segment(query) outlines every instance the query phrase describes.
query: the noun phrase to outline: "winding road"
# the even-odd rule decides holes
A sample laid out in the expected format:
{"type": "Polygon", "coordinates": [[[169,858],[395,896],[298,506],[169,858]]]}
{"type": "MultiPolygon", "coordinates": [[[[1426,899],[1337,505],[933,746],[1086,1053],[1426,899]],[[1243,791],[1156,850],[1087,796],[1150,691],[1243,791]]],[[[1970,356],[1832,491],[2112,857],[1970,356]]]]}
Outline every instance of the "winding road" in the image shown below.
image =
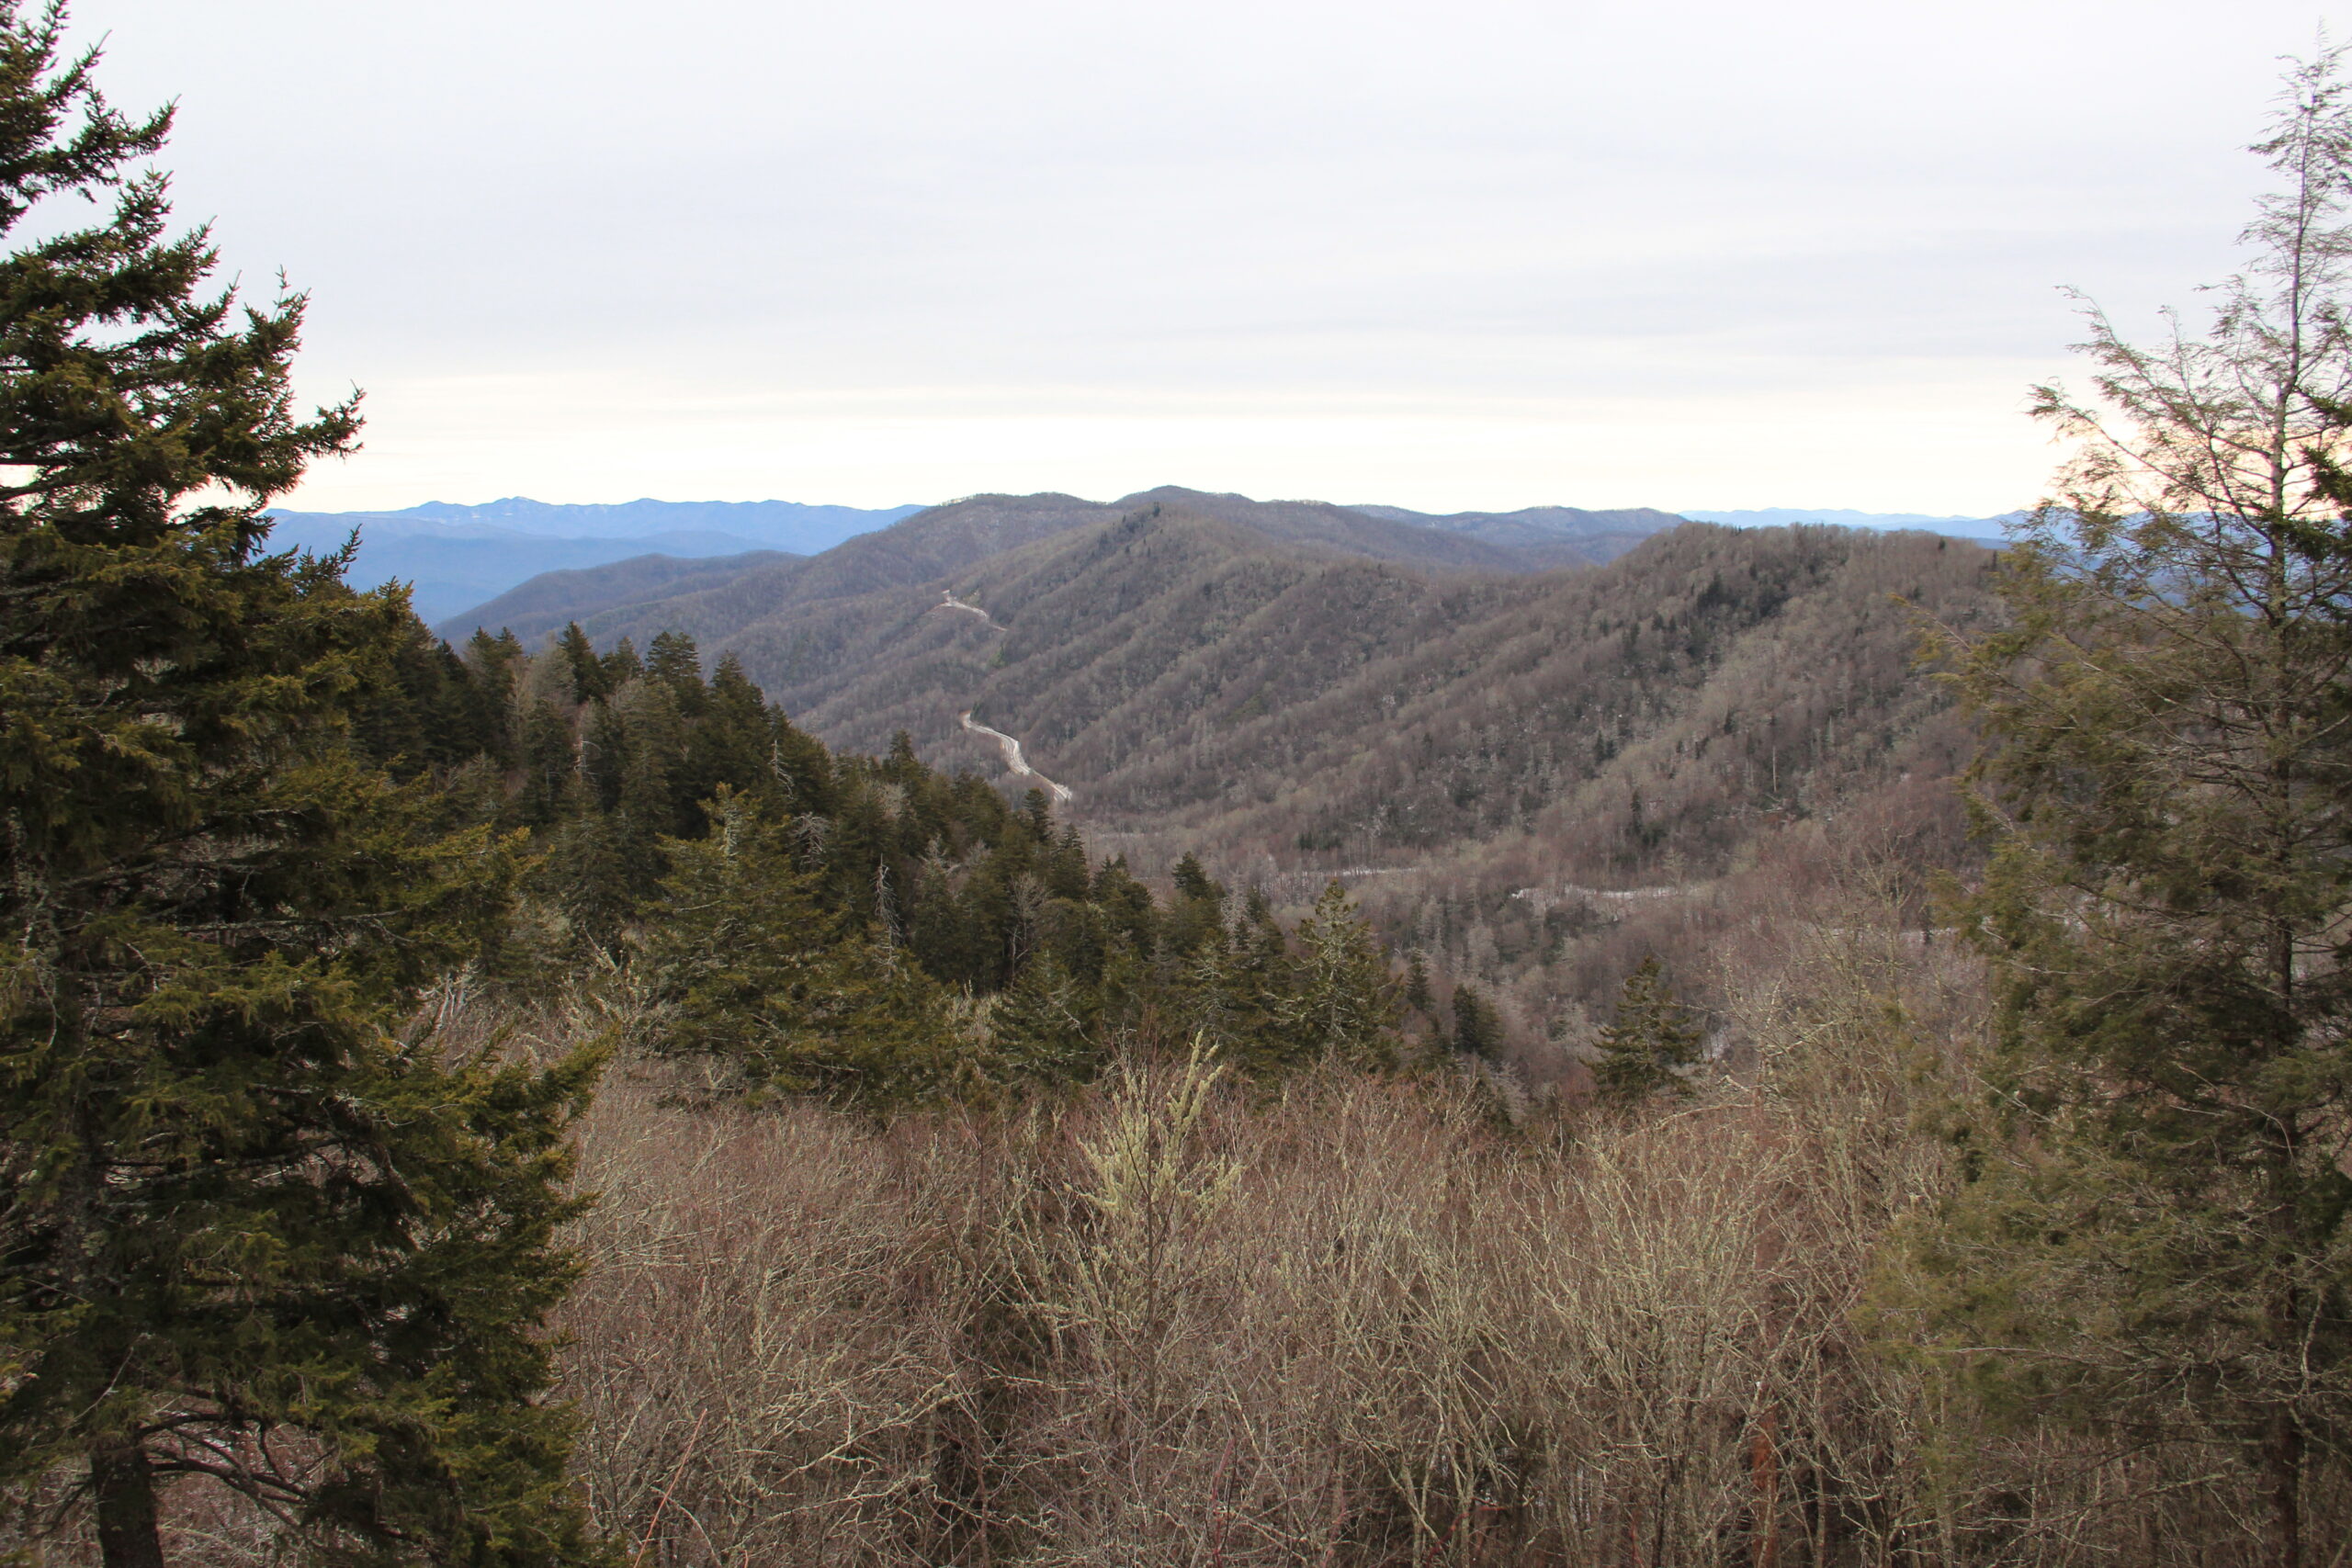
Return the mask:
{"type": "MultiPolygon", "coordinates": [[[[1073,790],[1040,773],[1025,761],[1019,739],[975,721],[968,709],[958,715],[964,729],[991,738],[999,743],[1010,770],[1017,775],[1033,778],[1059,803],[1067,803],[1073,798],[1073,790]]],[[[931,608],[961,611],[977,616],[991,629],[1001,631],[1009,629],[994,620],[984,608],[957,598],[951,590],[943,590],[942,602],[931,608]]]]}
{"type": "Polygon", "coordinates": [[[978,616],[991,628],[1001,631],[1010,629],[994,621],[988,612],[977,605],[958,599],[950,590],[943,590],[943,603],[931,607],[936,609],[949,609],[966,612],[978,616]]]}
{"type": "Polygon", "coordinates": [[[959,715],[961,725],[966,730],[992,738],[999,743],[1010,770],[1016,774],[1034,778],[1060,803],[1068,803],[1074,794],[1069,787],[1055,782],[1035,770],[1023,758],[1021,742],[1012,737],[974,721],[968,709],[959,715]]]}

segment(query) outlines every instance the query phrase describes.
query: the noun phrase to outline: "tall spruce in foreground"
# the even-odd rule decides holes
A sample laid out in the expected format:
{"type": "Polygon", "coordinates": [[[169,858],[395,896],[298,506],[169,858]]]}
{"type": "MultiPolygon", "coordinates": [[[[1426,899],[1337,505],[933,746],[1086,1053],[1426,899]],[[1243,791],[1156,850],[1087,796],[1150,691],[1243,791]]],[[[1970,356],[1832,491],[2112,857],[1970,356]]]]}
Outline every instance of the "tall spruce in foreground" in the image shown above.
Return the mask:
{"type": "Polygon", "coordinates": [[[2098,397],[2086,404],[2044,388],[2039,411],[2079,442],[2079,456],[2001,570],[2010,628],[1971,644],[1948,640],[1953,680],[1988,735],[1974,801],[1997,851],[1968,924],[1995,965],[2000,1008],[1989,1105],[1963,1187],[1923,1251],[1930,1314],[1993,1408],[2112,1436],[2120,1447],[2199,1445],[2239,1478],[2264,1560],[2281,1568],[2306,1562],[2305,1497],[2316,1466],[2344,1481],[2352,1430],[2352,479],[2343,468],[2352,425],[2352,349],[2341,288],[2352,249],[2352,117],[2334,55],[2296,71],[2276,134],[2256,148],[2285,181],[2243,237],[2256,251],[2250,272],[2224,287],[2211,331],[2140,349],[2093,311],[2088,344],[2098,397]]]}
{"type": "Polygon", "coordinates": [[[335,561],[266,554],[263,507],[315,457],[348,449],[357,426],[351,404],[297,418],[287,388],[302,300],[251,310],[205,288],[216,258],[204,231],[171,238],[164,179],[132,166],[164,144],[169,114],[134,121],[108,108],[90,79],[95,56],[60,57],[62,14],[0,3],[0,230],[17,235],[47,197],[99,197],[111,215],[22,244],[0,269],[0,1481],[31,1530],[90,1517],[107,1568],[160,1568],[175,1489],[220,1484],[282,1521],[288,1551],[327,1562],[517,1564],[596,1562],[564,1483],[568,1417],[536,1403],[551,1378],[540,1322],[571,1272],[551,1236],[568,1216],[566,1131],[594,1072],[584,1058],[545,1072],[449,1055],[409,1018],[422,991],[501,916],[513,869],[489,835],[433,839],[426,799],[358,761],[347,705],[413,628],[402,596],[351,592],[335,561]]]}

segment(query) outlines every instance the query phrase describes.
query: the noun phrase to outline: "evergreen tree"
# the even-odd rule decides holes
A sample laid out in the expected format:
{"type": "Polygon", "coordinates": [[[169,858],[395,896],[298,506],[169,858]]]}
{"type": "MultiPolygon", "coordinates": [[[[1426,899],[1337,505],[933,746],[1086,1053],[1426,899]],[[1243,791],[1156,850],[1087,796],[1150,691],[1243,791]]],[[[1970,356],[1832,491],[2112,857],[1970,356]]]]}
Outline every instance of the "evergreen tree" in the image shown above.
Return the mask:
{"type": "Polygon", "coordinates": [[[521,759],[517,731],[517,671],[525,657],[522,646],[509,630],[494,637],[479,629],[469,642],[465,658],[473,676],[469,688],[473,709],[471,728],[483,739],[484,750],[496,767],[514,768],[521,759]]]}
{"type": "Polygon", "coordinates": [[[542,700],[530,699],[524,713],[518,742],[520,782],[508,805],[505,821],[532,829],[548,828],[582,805],[577,753],[570,726],[553,705],[542,700]]]}
{"type": "Polygon", "coordinates": [[[1660,962],[1654,954],[1646,955],[1624,981],[1612,1023],[1600,1030],[1592,1068],[1599,1095],[1606,1101],[1629,1105],[1662,1093],[1679,1095],[1690,1093],[1689,1073],[1701,1060],[1702,1035],[1667,986],[1660,962]]]}
{"type": "Polygon", "coordinates": [[[1498,1055],[1503,1043],[1501,1021],[1493,1006],[1472,986],[1464,981],[1455,986],[1450,1007],[1453,1024],[1452,1042],[1453,1050],[1462,1055],[1491,1059],[1498,1055]]]}
{"type": "Polygon", "coordinates": [[[247,311],[205,288],[217,258],[204,231],[170,238],[164,178],[131,167],[163,145],[169,113],[132,121],[108,108],[90,79],[95,56],[60,57],[63,15],[0,1],[0,231],[30,235],[0,271],[0,1484],[19,1490],[77,1472],[107,1568],[161,1568],[158,1493],[175,1484],[225,1484],[280,1516],[311,1552],[338,1561],[569,1564],[600,1560],[565,1492],[568,1416],[538,1402],[551,1377],[541,1322],[573,1272],[552,1237],[567,1218],[565,1128],[594,1077],[584,1057],[546,1072],[458,1057],[397,1030],[433,976],[467,956],[503,915],[512,861],[486,831],[434,840],[424,791],[392,784],[353,743],[356,696],[392,679],[415,627],[401,593],[356,594],[341,582],[342,559],[266,554],[266,507],[317,456],[348,449],[357,424],[350,404],[297,418],[288,388],[301,299],[247,311]],[[55,197],[110,198],[110,214],[90,228],[52,220],[41,203],[55,197]]]}
{"type": "Polygon", "coordinates": [[[586,634],[576,621],[569,623],[557,642],[557,651],[570,673],[571,694],[572,702],[583,705],[610,696],[615,685],[606,665],[597,657],[586,634]]]}
{"type": "Polygon", "coordinates": [[[697,646],[693,637],[667,629],[655,637],[649,649],[646,669],[647,677],[669,689],[682,714],[690,718],[699,716],[702,703],[707,697],[697,646]]]}
{"type": "Polygon", "coordinates": [[[662,1054],[707,1055],[732,1064],[747,1094],[813,1093],[868,1106],[901,1103],[935,1093],[947,1085],[955,1054],[942,992],[913,964],[867,937],[857,919],[823,907],[820,884],[795,865],[786,830],[729,791],[711,806],[711,832],[701,841],[673,843],[664,902],[647,936],[641,969],[654,1010],[646,1043],[662,1054]]]}
{"type": "Polygon", "coordinates": [[[2342,1475],[2352,1428],[2352,1179],[2346,1176],[2352,1077],[2352,343],[2343,287],[2352,243],[2352,112],[2331,55],[2295,72],[2289,110],[2261,152],[2287,183],[2245,232],[2255,265],[2224,288],[2211,331],[2143,351],[2091,314],[2096,402],[2042,389],[2040,412],[2078,440],[2081,457],[2002,566],[2011,625],[1996,636],[1944,641],[1957,683],[1989,737],[1973,802],[1997,852],[1967,919],[1999,979],[1997,1051],[1960,1190],[1926,1254],[1945,1289],[1935,1316],[1967,1361],[1994,1408],[2066,1420],[2134,1442],[2210,1444],[2242,1460],[2259,1490],[2265,1561],[2302,1562],[2305,1473],[2316,1462],[2342,1475]]]}
{"type": "Polygon", "coordinates": [[[604,682],[608,693],[617,693],[623,686],[645,674],[644,666],[629,637],[623,637],[617,642],[613,652],[604,657],[600,662],[604,672],[604,682]]]}
{"type": "Polygon", "coordinates": [[[1417,948],[1410,955],[1401,999],[1406,1008],[1433,1020],[1435,1004],[1433,992],[1424,956],[1417,948]]]}
{"type": "Polygon", "coordinates": [[[1386,1065],[1394,1058],[1397,1019],[1392,977],[1374,937],[1340,884],[1335,880],[1329,884],[1297,933],[1299,952],[1295,987],[1282,1008],[1296,1051],[1308,1059],[1333,1055],[1363,1065],[1386,1065]]]}
{"type": "Polygon", "coordinates": [[[1181,859],[1171,874],[1175,895],[1164,921],[1164,941],[1172,956],[1187,957],[1206,944],[1223,945],[1225,937],[1223,910],[1226,890],[1207,876],[1193,855],[1189,852],[1181,859]]]}
{"type": "Polygon", "coordinates": [[[1133,877],[1122,854],[1103,863],[1097,871],[1090,889],[1090,899],[1102,913],[1113,934],[1125,939],[1138,959],[1148,960],[1155,951],[1159,922],[1158,910],[1148,888],[1133,877]]]}
{"type": "Polygon", "coordinates": [[[1011,988],[998,998],[989,1018],[1001,1071],[1007,1078],[1050,1082],[1076,1081],[1092,1076],[1101,1056],[1092,1038],[1096,1002],[1047,950],[1025,965],[1011,988]]]}
{"type": "Polygon", "coordinates": [[[608,701],[599,699],[586,712],[579,749],[579,772],[596,810],[608,814],[617,809],[628,771],[630,751],[628,725],[620,709],[608,701]]]}

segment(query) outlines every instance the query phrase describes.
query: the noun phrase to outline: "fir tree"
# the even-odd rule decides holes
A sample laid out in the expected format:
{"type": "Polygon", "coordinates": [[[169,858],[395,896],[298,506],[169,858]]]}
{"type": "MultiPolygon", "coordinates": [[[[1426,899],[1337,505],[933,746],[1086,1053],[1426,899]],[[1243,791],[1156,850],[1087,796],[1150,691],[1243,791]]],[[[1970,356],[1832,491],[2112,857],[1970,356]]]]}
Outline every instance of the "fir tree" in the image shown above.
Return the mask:
{"type": "Polygon", "coordinates": [[[682,715],[689,718],[698,717],[708,694],[703,679],[698,649],[694,638],[682,633],[666,630],[657,635],[650,644],[646,664],[647,678],[667,688],[682,715]]]}
{"type": "Polygon", "coordinates": [[[541,1322],[573,1272],[552,1237],[567,1218],[565,1128],[594,1077],[584,1057],[544,1072],[461,1056],[397,1031],[424,986],[502,919],[512,860],[484,831],[435,840],[429,798],[373,769],[351,738],[357,694],[381,687],[415,643],[404,596],[347,590],[339,559],[266,555],[265,507],[316,457],[349,448],[357,424],[350,404],[297,418],[288,387],[303,302],[290,295],[254,311],[205,290],[216,256],[204,231],[171,238],[164,177],[131,167],[163,145],[169,113],[132,121],[108,108],[90,80],[95,55],[61,59],[62,10],[33,17],[0,0],[0,231],[35,232],[0,273],[0,1483],[16,1489],[77,1473],[107,1568],[161,1568],[158,1493],[179,1484],[225,1484],[287,1519],[295,1549],[345,1562],[584,1562],[600,1560],[564,1490],[568,1416],[538,1402],[551,1377],[541,1322]],[[50,196],[111,197],[111,214],[93,228],[28,220],[50,196]]]}
{"type": "Polygon", "coordinates": [[[1628,1105],[1660,1094],[1681,1095],[1690,1092],[1689,1074],[1700,1062],[1703,1037],[1667,986],[1660,962],[1651,953],[1630,974],[1623,984],[1612,1023],[1600,1030],[1592,1069],[1599,1095],[1606,1101],[1628,1105]]]}
{"type": "Polygon", "coordinates": [[[473,676],[469,691],[473,707],[472,729],[483,739],[483,748],[492,761],[500,768],[514,768],[521,761],[517,728],[517,671],[525,658],[521,644],[509,630],[494,637],[479,629],[469,642],[465,658],[473,676]]]}
{"type": "Polygon", "coordinates": [[[630,638],[624,637],[619,638],[613,651],[600,660],[604,673],[604,683],[608,693],[616,693],[631,682],[639,679],[646,671],[630,638]]]}
{"type": "Polygon", "coordinates": [[[552,705],[541,700],[530,699],[522,718],[518,741],[520,781],[507,807],[505,821],[535,829],[550,826],[582,805],[575,746],[570,725],[552,705]]]}
{"type": "Polygon", "coordinates": [[[1099,1066],[1100,1055],[1092,1035],[1097,1002],[1048,950],[1025,965],[1012,986],[998,998],[989,1014],[990,1032],[996,1047],[1000,1073],[1009,1079],[1050,1082],[1076,1081],[1091,1077],[1099,1066]]]}
{"type": "Polygon", "coordinates": [[[585,705],[610,696],[615,683],[606,666],[596,655],[592,643],[576,621],[569,623],[557,642],[556,650],[570,673],[571,699],[576,704],[585,705]]]}
{"type": "Polygon", "coordinates": [[[1296,1051],[1307,1059],[1334,1055],[1363,1065],[1385,1065],[1395,1056],[1396,1012],[1393,981],[1378,944],[1340,883],[1330,882],[1296,933],[1299,950],[1295,987],[1282,1008],[1296,1051]]]}
{"type": "Polygon", "coordinates": [[[940,989],[907,959],[869,939],[860,921],[824,907],[816,880],[796,867],[786,831],[743,798],[725,790],[710,807],[710,832],[700,841],[673,843],[663,905],[648,935],[640,970],[654,1009],[645,1039],[662,1054],[707,1055],[732,1065],[747,1095],[814,1093],[868,1107],[899,1103],[937,1093],[948,1083],[955,1052],[940,989]]]}
{"type": "Polygon", "coordinates": [[[1453,1022],[1452,1048],[1460,1055],[1492,1059],[1499,1054],[1503,1043],[1501,1021],[1494,1007],[1470,984],[1464,982],[1455,985],[1450,1009],[1453,1022]]]}
{"type": "Polygon", "coordinates": [[[2000,583],[2012,623],[1996,636],[1943,639],[1955,682],[1988,732],[1973,803],[1997,852],[1967,919],[1999,980],[1998,1049],[1959,1190],[1923,1256],[1945,1291],[1929,1320],[1959,1345],[1990,1407],[2148,1442],[2206,1444],[2238,1458],[2257,1484],[2263,1559],[2285,1566],[2303,1560],[2305,1472],[2317,1461],[2344,1475],[2352,1430],[2352,977],[2346,936],[2352,899],[2352,339],[2344,288],[2352,237],[2352,107],[2332,54],[2293,73],[2288,111],[2261,152],[2286,182],[2246,231],[2255,265],[2224,288],[2211,332],[2141,350],[2091,314],[2096,402],[2042,389],[2040,411],[2081,444],[2060,491],[2005,558],[2000,583]]]}
{"type": "Polygon", "coordinates": [[[1125,941],[1139,960],[1148,960],[1156,949],[1159,917],[1149,890],[1131,875],[1124,854],[1104,862],[1098,869],[1090,888],[1090,899],[1102,913],[1111,931],[1125,941]]]}
{"type": "Polygon", "coordinates": [[[1424,956],[1418,949],[1410,954],[1401,1000],[1407,1009],[1434,1020],[1434,996],[1424,956]]]}
{"type": "Polygon", "coordinates": [[[1166,944],[1172,955],[1184,958],[1206,944],[1223,945],[1225,889],[1207,876],[1193,855],[1189,852],[1181,859],[1171,874],[1175,895],[1164,921],[1166,944]]]}

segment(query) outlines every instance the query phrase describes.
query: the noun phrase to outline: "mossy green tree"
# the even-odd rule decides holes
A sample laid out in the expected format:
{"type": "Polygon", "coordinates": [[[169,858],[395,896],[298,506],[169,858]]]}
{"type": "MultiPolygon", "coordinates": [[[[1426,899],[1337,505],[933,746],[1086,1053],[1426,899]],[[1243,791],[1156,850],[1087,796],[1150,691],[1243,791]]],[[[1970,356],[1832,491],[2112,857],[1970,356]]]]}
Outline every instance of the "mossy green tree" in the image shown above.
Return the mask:
{"type": "Polygon", "coordinates": [[[551,1380],[541,1320],[572,1276],[553,1235],[569,1216],[566,1126],[590,1089],[594,1063],[576,1057],[548,1072],[447,1054],[429,1032],[406,1026],[421,991],[501,919],[514,867],[487,831],[435,838],[431,800],[370,767],[352,738],[354,694],[382,686],[414,639],[404,597],[350,592],[336,560],[266,554],[264,508],[315,457],[349,448],[357,424],[349,403],[298,418],[288,389],[300,298],[249,310],[207,288],[216,254],[203,231],[172,237],[164,178],[138,167],[164,142],[169,112],[132,120],[108,107],[91,79],[96,56],[62,52],[62,13],[0,2],[0,229],[22,245],[0,264],[0,1486],[85,1504],[107,1568],[161,1568],[171,1489],[215,1483],[284,1520],[288,1552],[348,1562],[571,1563],[599,1560],[564,1481],[569,1417],[540,1401],[551,1380]],[[90,197],[105,215],[86,228],[51,219],[44,203],[90,197]]]}
{"type": "Polygon", "coordinates": [[[2352,107],[2331,56],[2295,71],[2284,118],[2258,149],[2285,181],[2246,232],[2254,265],[2223,288],[2211,329],[2142,349],[2091,313],[2092,400],[2044,389],[2040,412],[2077,440],[2079,456],[2000,570],[2011,624],[1996,636],[1944,638],[1951,680],[1982,721],[1989,748],[1974,772],[1975,808],[1997,852],[1967,919],[1998,980],[1997,1047],[1962,1186],[1922,1252],[1941,1292],[1928,1317],[1996,1409],[2110,1435],[2126,1447],[2196,1445],[2242,1468],[2264,1561],[2286,1568],[2305,1562],[2307,1471],[2324,1463],[2342,1480],[2352,1433],[2352,488],[2344,468],[2352,424],[2352,348],[2342,287],[2352,249],[2352,107]]]}
{"type": "Polygon", "coordinates": [[[1592,1070],[1598,1095],[1606,1102],[1633,1104],[1662,1094],[1678,1096],[1690,1093],[1690,1075],[1702,1060],[1703,1035],[1667,983],[1661,963],[1655,954],[1647,954],[1624,980],[1613,1020],[1598,1032],[1592,1070]]]}

